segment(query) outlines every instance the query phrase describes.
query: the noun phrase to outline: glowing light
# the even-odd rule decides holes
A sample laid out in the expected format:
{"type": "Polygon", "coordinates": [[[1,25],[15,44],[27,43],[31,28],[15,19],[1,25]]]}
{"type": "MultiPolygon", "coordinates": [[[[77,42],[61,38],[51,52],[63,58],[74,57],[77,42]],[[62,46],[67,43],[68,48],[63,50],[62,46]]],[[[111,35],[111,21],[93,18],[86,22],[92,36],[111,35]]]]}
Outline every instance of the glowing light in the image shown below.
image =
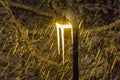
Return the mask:
{"type": "Polygon", "coordinates": [[[73,44],[73,29],[71,24],[70,23],[66,24],[62,24],[56,23],[57,30],[57,34],[58,46],[58,52],[59,56],[61,52],[60,53],[61,48],[60,50],[61,46],[60,45],[60,29],[61,31],[61,36],[62,42],[61,40],[62,46],[62,52],[63,62],[64,64],[64,29],[66,28],[70,28],[71,30],[71,35],[72,39],[71,40],[73,44]]]}

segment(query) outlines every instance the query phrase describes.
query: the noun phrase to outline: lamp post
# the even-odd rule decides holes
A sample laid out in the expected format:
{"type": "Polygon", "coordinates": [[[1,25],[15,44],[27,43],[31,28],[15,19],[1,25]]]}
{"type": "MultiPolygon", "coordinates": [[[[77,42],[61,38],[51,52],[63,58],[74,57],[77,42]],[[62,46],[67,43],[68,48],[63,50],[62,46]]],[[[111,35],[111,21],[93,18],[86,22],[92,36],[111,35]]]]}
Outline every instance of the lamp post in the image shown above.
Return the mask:
{"type": "Polygon", "coordinates": [[[78,80],[79,78],[78,65],[78,28],[76,25],[75,28],[72,28],[72,26],[69,22],[69,24],[62,24],[56,23],[57,30],[57,34],[58,46],[58,54],[60,54],[61,53],[60,50],[61,46],[60,45],[60,33],[59,35],[60,31],[58,30],[61,30],[61,36],[62,42],[61,40],[62,44],[62,54],[63,63],[64,65],[64,29],[66,28],[70,28],[71,29],[71,33],[73,46],[73,80],[78,80]]]}
{"type": "MultiPolygon", "coordinates": [[[[71,10],[67,9],[69,10],[66,10],[63,12],[62,17],[64,17],[69,23],[70,21],[70,23],[72,26],[73,32],[72,30],[73,35],[72,33],[73,37],[73,58],[72,56],[73,60],[73,80],[79,80],[79,75],[78,62],[78,26],[82,26],[81,25],[81,22],[80,25],[78,25],[79,23],[78,22],[78,18],[75,13],[71,10]]],[[[62,25],[62,24],[61,23],[61,25],[62,25]]],[[[58,47],[59,47],[59,46],[58,45],[58,47]]]]}

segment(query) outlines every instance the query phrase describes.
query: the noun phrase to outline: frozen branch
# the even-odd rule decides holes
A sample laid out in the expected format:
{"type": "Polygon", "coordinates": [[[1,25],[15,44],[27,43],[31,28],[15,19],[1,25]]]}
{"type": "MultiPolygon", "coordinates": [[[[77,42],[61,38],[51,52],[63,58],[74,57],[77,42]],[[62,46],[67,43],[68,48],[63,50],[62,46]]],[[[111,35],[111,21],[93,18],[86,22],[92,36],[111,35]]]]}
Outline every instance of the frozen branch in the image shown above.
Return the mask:
{"type": "Polygon", "coordinates": [[[9,2],[8,4],[9,6],[19,8],[30,11],[39,15],[50,17],[54,17],[55,16],[54,13],[46,12],[41,11],[43,10],[37,9],[35,7],[29,6],[22,4],[13,2],[9,2]]]}
{"type": "Polygon", "coordinates": [[[110,29],[119,27],[120,23],[120,19],[117,20],[112,23],[108,25],[97,27],[94,28],[90,31],[94,32],[98,32],[105,31],[110,29]]]}

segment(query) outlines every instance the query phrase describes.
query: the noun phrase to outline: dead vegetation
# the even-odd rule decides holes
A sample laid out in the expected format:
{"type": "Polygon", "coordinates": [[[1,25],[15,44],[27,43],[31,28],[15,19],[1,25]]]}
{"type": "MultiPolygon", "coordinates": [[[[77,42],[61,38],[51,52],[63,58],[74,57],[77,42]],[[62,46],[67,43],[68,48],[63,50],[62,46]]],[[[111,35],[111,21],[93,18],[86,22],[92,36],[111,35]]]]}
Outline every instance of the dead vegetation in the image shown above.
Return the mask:
{"type": "Polygon", "coordinates": [[[79,76],[80,80],[120,80],[120,5],[119,7],[120,2],[116,0],[111,0],[105,1],[98,0],[98,2],[93,0],[78,0],[78,2],[73,0],[69,0],[65,2],[62,0],[0,0],[0,79],[3,80],[72,80],[72,48],[70,43],[68,31],[65,35],[66,39],[65,40],[65,65],[62,64],[62,56],[58,54],[57,49],[57,45],[56,30],[55,25],[56,17],[60,16],[63,10],[67,8],[72,8],[78,15],[83,21],[82,27],[80,27],[79,32],[79,72],[80,72],[79,76]]]}

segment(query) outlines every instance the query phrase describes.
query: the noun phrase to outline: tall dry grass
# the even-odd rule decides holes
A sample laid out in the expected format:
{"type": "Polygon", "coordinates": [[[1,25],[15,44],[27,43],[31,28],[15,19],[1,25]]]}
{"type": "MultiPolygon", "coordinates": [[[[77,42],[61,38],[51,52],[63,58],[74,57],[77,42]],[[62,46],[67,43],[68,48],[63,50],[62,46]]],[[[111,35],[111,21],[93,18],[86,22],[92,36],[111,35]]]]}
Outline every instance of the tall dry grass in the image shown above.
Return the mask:
{"type": "MultiPolygon", "coordinates": [[[[57,40],[56,29],[54,24],[55,22],[54,18],[47,21],[47,19],[43,17],[39,16],[36,16],[25,19],[25,24],[21,18],[26,17],[23,12],[23,14],[20,18],[16,18],[9,7],[3,3],[2,3],[4,8],[8,11],[7,12],[6,14],[0,16],[0,79],[3,80],[72,80],[72,47],[70,39],[69,30],[65,30],[65,63],[63,66],[62,59],[62,55],[58,55],[57,48],[57,40]],[[46,21],[46,23],[43,22],[46,21]]],[[[114,28],[106,30],[102,30],[94,31],[97,29],[92,29],[86,30],[83,25],[79,30],[79,76],[80,80],[119,80],[120,78],[120,67],[120,36],[120,32],[114,28]]]]}

